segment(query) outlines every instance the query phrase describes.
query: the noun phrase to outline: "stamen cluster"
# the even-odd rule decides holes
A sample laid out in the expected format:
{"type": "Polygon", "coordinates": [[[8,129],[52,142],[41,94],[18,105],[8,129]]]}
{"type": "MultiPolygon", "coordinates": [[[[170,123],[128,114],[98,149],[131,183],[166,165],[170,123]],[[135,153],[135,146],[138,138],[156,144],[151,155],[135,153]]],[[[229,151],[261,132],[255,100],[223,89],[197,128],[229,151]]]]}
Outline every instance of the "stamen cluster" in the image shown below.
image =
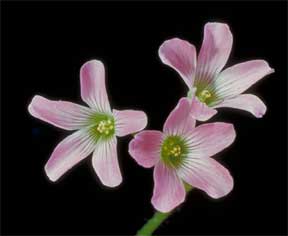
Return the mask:
{"type": "Polygon", "coordinates": [[[170,135],[172,136],[167,136],[164,140],[162,144],[161,153],[162,160],[169,166],[173,167],[177,167],[181,164],[187,153],[187,148],[185,144],[185,142],[180,136],[176,136],[170,135]]]}
{"type": "Polygon", "coordinates": [[[104,134],[107,135],[111,132],[113,131],[114,127],[114,126],[111,119],[107,119],[109,120],[103,120],[99,122],[96,129],[100,134],[104,134]]]}
{"type": "Polygon", "coordinates": [[[206,89],[203,90],[199,93],[198,98],[200,101],[205,103],[207,99],[211,98],[212,95],[210,91],[206,89]]]}

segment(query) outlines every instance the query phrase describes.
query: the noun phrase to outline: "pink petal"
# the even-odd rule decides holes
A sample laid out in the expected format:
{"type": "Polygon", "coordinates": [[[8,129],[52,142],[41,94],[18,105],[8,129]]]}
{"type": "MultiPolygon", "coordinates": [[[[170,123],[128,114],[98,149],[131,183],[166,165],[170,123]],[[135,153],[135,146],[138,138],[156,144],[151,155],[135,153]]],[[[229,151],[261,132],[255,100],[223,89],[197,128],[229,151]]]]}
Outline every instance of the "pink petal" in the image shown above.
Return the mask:
{"type": "Polygon", "coordinates": [[[210,197],[215,198],[220,198],[228,194],[233,188],[233,179],[228,170],[223,166],[213,159],[211,158],[189,158],[191,159],[186,158],[185,164],[180,168],[177,171],[180,177],[186,182],[194,187],[202,190],[206,192],[210,197]]]}
{"type": "Polygon", "coordinates": [[[219,23],[207,23],[204,28],[204,37],[201,49],[199,53],[197,67],[196,75],[196,79],[195,84],[209,84],[213,79],[222,69],[225,65],[229,57],[232,46],[233,41],[233,37],[227,24],[219,23]]]}
{"type": "Polygon", "coordinates": [[[205,121],[209,119],[214,116],[217,112],[218,111],[214,109],[210,107],[209,107],[204,103],[200,102],[197,97],[194,97],[193,101],[192,99],[192,104],[191,113],[192,117],[196,119],[197,120],[201,121],[205,121]]]}
{"type": "Polygon", "coordinates": [[[146,127],[147,123],[147,118],[146,114],[142,111],[132,110],[123,110],[121,111],[114,109],[113,110],[114,117],[115,119],[116,135],[120,137],[130,134],[138,132],[142,130],[146,127]]]}
{"type": "Polygon", "coordinates": [[[79,162],[88,156],[94,150],[95,146],[94,141],[90,138],[87,130],[82,129],[65,138],[64,140],[60,142],[54,150],[50,158],[45,166],[45,170],[47,175],[51,181],[55,181],[59,179],[62,175],[79,162]]]}
{"type": "Polygon", "coordinates": [[[191,100],[188,98],[184,98],[184,97],[179,100],[179,101],[177,105],[172,111],[169,115],[164,125],[164,133],[171,135],[184,135],[190,132],[195,126],[195,120],[192,116],[191,109],[191,100]]]}
{"type": "Polygon", "coordinates": [[[159,161],[160,157],[161,144],[163,137],[163,136],[162,132],[153,130],[146,130],[139,133],[130,141],[129,146],[129,153],[138,164],[146,168],[149,168],[153,166],[159,161]]]}
{"type": "Polygon", "coordinates": [[[32,100],[28,107],[28,110],[31,115],[39,119],[54,125],[63,129],[70,130],[74,130],[79,129],[85,126],[89,117],[92,113],[92,110],[83,106],[78,105],[70,102],[60,101],[55,101],[49,100],[43,97],[35,95],[32,100]]]}
{"type": "Polygon", "coordinates": [[[265,114],[267,109],[265,105],[257,96],[250,94],[243,94],[239,95],[234,98],[225,100],[219,104],[215,106],[215,108],[228,107],[244,110],[249,112],[253,114],[255,117],[260,118],[265,114]]]}
{"type": "Polygon", "coordinates": [[[213,123],[209,123],[198,126],[192,132],[189,137],[189,148],[191,152],[190,156],[197,157],[209,157],[221,151],[232,144],[235,139],[236,135],[233,125],[228,123],[218,122],[213,123]]]}
{"type": "Polygon", "coordinates": [[[102,62],[97,60],[92,60],[87,62],[82,66],[80,70],[81,94],[82,99],[92,108],[94,108],[98,111],[103,112],[111,112],[110,106],[106,90],[105,81],[105,70],[104,66],[102,62]]]}
{"type": "Polygon", "coordinates": [[[178,38],[174,38],[164,42],[160,47],[159,50],[159,55],[162,62],[176,70],[181,76],[182,77],[189,88],[192,86],[195,74],[196,66],[196,50],[194,46],[188,42],[180,39],[178,38]]]}
{"type": "Polygon", "coordinates": [[[155,166],[154,173],[154,187],[153,196],[151,202],[155,209],[162,212],[168,212],[172,210],[180,204],[185,201],[185,195],[186,195],[183,183],[177,175],[175,170],[167,168],[161,161],[155,166]]]}
{"type": "Polygon", "coordinates": [[[267,75],[275,71],[271,68],[270,68],[267,62],[263,60],[254,60],[248,61],[243,63],[237,64],[224,70],[225,71],[221,72],[215,82],[216,92],[219,97],[224,98],[231,98],[242,93],[255,83],[267,75]]]}
{"type": "Polygon", "coordinates": [[[117,141],[116,137],[115,137],[110,140],[103,141],[99,142],[93,154],[92,163],[95,171],[101,182],[106,186],[111,187],[115,187],[119,185],[122,181],[122,177],[119,166],[117,155],[117,141]]]}

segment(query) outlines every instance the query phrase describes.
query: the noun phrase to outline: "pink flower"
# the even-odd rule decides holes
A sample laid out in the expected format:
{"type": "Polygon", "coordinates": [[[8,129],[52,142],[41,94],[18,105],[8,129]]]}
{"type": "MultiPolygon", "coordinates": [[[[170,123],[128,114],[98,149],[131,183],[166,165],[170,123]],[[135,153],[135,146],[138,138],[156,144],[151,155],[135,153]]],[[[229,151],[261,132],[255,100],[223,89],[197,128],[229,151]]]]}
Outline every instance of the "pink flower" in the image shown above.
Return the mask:
{"type": "Polygon", "coordinates": [[[105,71],[103,63],[96,60],[92,60],[83,65],[80,72],[81,92],[81,96],[84,102],[88,104],[89,108],[69,102],[61,101],[52,101],[38,95],[34,97],[28,108],[30,115],[66,130],[77,130],[58,144],[47,163],[45,169],[47,175],[51,181],[56,181],[66,172],[75,165],[93,152],[92,164],[99,178],[104,185],[111,187],[117,186],[122,182],[122,178],[117,157],[117,141],[116,136],[120,137],[137,132],[145,128],[147,123],[147,118],[145,113],[141,111],[131,110],[124,110],[120,111],[115,109],[111,110],[107,95],[105,84],[105,71]]]}
{"type": "Polygon", "coordinates": [[[186,193],[184,187],[184,182],[194,187],[204,191],[213,198],[219,198],[224,196],[232,190],[233,186],[233,180],[228,170],[210,157],[227,147],[234,141],[236,135],[232,124],[218,122],[205,124],[195,127],[195,120],[191,114],[191,109],[195,109],[198,103],[193,103],[187,98],[181,98],[178,104],[168,117],[164,125],[163,132],[152,130],[140,131],[129,144],[129,152],[139,165],[148,168],[155,166],[154,171],[154,188],[152,200],[152,204],[158,211],[165,212],[170,211],[184,201],[186,193]]]}
{"type": "Polygon", "coordinates": [[[275,71],[271,68],[265,60],[253,60],[237,64],[222,71],[227,61],[231,51],[233,38],[228,25],[220,23],[207,23],[204,28],[204,37],[201,49],[197,59],[196,58],[196,50],[194,46],[188,42],[178,38],[174,38],[166,41],[159,47],[159,55],[163,63],[175,69],[180,75],[190,90],[196,87],[196,96],[199,101],[203,103],[203,109],[208,110],[205,112],[206,116],[199,117],[199,120],[207,120],[218,112],[214,108],[227,107],[240,109],[248,111],[258,118],[262,117],[266,111],[266,106],[257,96],[250,94],[242,94],[247,89],[265,76],[275,71]]]}

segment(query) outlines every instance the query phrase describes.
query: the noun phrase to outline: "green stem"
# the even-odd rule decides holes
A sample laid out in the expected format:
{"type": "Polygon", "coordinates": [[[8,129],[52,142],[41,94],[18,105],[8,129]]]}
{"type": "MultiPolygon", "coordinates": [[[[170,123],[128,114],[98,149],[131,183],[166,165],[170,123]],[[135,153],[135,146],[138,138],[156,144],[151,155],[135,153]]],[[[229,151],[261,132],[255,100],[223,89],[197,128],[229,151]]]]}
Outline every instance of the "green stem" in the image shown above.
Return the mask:
{"type": "Polygon", "coordinates": [[[147,222],[137,233],[136,236],[151,236],[154,231],[160,226],[162,222],[166,220],[172,213],[172,211],[167,213],[164,213],[156,211],[152,218],[149,220],[147,222]]]}
{"type": "MultiPolygon", "coordinates": [[[[141,229],[137,232],[136,236],[152,236],[153,232],[171,215],[174,211],[172,211],[165,213],[160,212],[156,211],[152,218],[147,221],[141,229]]],[[[184,186],[187,193],[191,191],[193,188],[193,187],[185,183],[184,182],[184,186]]]]}

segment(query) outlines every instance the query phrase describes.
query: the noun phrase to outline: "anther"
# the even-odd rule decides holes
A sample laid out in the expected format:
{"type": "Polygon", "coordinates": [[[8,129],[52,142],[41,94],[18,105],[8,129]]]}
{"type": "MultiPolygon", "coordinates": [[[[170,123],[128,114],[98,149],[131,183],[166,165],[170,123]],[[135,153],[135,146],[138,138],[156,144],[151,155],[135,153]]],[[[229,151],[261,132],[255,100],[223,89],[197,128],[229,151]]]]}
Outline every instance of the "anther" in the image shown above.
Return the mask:
{"type": "Polygon", "coordinates": [[[198,97],[200,101],[204,102],[213,95],[208,91],[210,90],[206,90],[206,89],[202,91],[201,91],[198,97]]]}

